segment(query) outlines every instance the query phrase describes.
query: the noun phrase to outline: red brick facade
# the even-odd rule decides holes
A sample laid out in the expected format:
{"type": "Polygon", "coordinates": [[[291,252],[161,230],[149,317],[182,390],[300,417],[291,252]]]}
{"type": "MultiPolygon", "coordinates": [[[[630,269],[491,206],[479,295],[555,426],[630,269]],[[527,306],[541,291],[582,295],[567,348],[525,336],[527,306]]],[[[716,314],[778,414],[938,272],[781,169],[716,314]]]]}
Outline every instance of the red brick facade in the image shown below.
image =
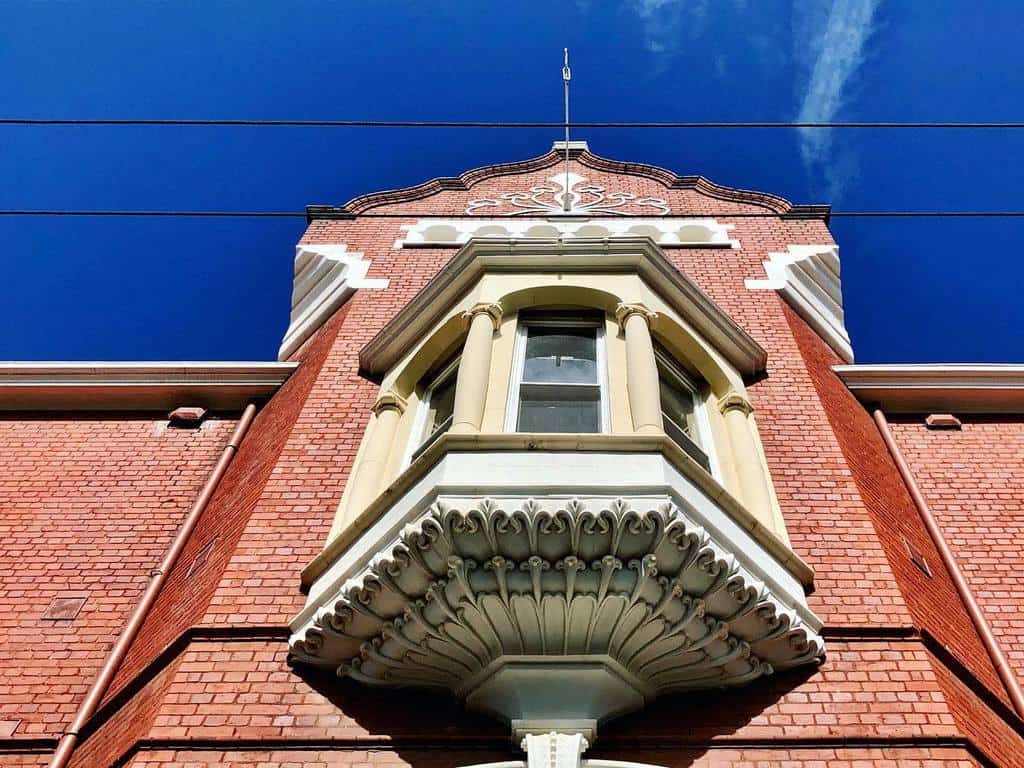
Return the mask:
{"type": "MultiPolygon", "coordinates": [[[[434,696],[377,691],[287,664],[287,623],[304,605],[298,574],[323,546],[379,386],[359,375],[357,352],[456,252],[452,249],[394,249],[401,227],[423,213],[462,214],[469,200],[545,181],[559,158],[550,156],[502,172],[476,172],[455,183],[363,201],[360,212],[411,214],[407,217],[312,221],[303,241],[344,244],[373,262],[369,277],[389,279],[387,290],[358,291],[293,357],[301,367],[262,408],[75,753],[73,766],[193,766],[422,766],[446,768],[520,758],[502,726],[434,696]]],[[[735,218],[738,248],[669,249],[667,256],[768,351],[767,373],[747,385],[793,548],[816,572],[810,606],[825,623],[826,661],[725,692],[667,696],[644,711],[606,725],[588,756],[674,766],[1024,766],[1024,730],[867,410],[831,371],[838,357],[774,291],[750,291],[743,280],[763,278],[766,255],[792,245],[832,242],[822,219],[735,218]],[[904,538],[923,554],[933,571],[929,579],[909,560],[904,538]]],[[[0,556],[3,650],[0,660],[0,719],[21,721],[10,738],[0,738],[0,764],[44,766],[139,594],[228,437],[233,421],[209,418],[200,429],[164,429],[157,415],[42,414],[0,421],[0,508],[6,543],[0,556]],[[55,623],[40,618],[53,597],[88,595],[76,619],[55,623]]],[[[981,603],[1019,673],[1024,674],[1024,584],[1019,575],[1024,521],[1024,422],[1011,418],[966,419],[960,431],[927,431],[923,417],[897,421],[893,428],[981,603]]],[[[741,197],[636,166],[620,166],[583,155],[572,170],[612,189],[664,198],[674,211],[711,214],[780,212],[756,195],[741,197]]]]}

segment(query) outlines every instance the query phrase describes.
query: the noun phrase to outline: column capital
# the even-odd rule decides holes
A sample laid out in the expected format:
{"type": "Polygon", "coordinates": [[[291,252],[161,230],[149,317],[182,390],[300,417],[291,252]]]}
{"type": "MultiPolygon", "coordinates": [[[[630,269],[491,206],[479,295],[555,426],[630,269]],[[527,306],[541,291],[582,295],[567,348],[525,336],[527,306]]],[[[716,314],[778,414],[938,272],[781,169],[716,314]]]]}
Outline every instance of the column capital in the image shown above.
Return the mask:
{"type": "Polygon", "coordinates": [[[490,303],[482,302],[478,303],[462,314],[463,319],[468,323],[472,323],[474,316],[481,314],[486,314],[491,317],[494,331],[499,329],[503,314],[502,306],[497,303],[490,303]]]}
{"type": "Polygon", "coordinates": [[[390,410],[395,410],[399,415],[403,414],[406,408],[406,400],[400,396],[393,392],[389,391],[381,395],[374,404],[372,411],[376,415],[380,415],[383,411],[390,410]]]}
{"type": "Polygon", "coordinates": [[[739,410],[748,415],[754,411],[753,407],[749,400],[742,394],[735,392],[731,392],[718,401],[719,410],[723,415],[732,410],[739,410]]]}
{"type": "Polygon", "coordinates": [[[642,316],[646,320],[648,327],[656,320],[657,314],[641,303],[619,303],[615,310],[615,317],[619,325],[623,327],[630,316],[634,314],[642,316]]]}

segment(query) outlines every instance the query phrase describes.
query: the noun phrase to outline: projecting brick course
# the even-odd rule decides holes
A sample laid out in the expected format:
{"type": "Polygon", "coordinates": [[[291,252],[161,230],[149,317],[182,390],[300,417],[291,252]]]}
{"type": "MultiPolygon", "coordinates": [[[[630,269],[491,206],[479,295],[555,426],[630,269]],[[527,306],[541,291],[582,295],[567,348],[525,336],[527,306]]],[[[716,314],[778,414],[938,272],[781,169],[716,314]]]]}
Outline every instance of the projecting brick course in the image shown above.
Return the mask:
{"type": "MultiPolygon", "coordinates": [[[[643,711],[605,726],[590,756],[671,766],[944,767],[1022,764],[1024,726],[1007,711],[1005,694],[869,415],[830,370],[837,356],[774,291],[748,291],[743,280],[764,278],[763,260],[788,245],[832,243],[821,220],[735,219],[740,249],[669,249],[665,253],[769,352],[768,371],[747,384],[766,455],[794,549],[817,573],[810,606],[826,623],[827,657],[822,665],[779,674],[739,690],[666,697],[643,711]],[[910,561],[904,538],[923,554],[934,572],[930,580],[910,561]]],[[[287,622],[303,606],[298,574],[324,543],[379,387],[358,374],[357,351],[455,255],[455,249],[396,249],[392,246],[409,218],[313,221],[303,242],[343,243],[372,261],[369,277],[389,279],[387,290],[358,292],[293,355],[302,366],[259,413],[75,755],[75,766],[304,766],[451,768],[522,757],[501,725],[437,696],[376,690],[287,664],[287,622]]],[[[232,423],[208,418],[200,431],[165,430],[142,418],[105,421],[66,416],[0,423],[0,447],[24,469],[0,476],[4,524],[20,547],[4,564],[20,619],[3,626],[20,665],[34,670],[30,684],[11,681],[0,697],[0,717],[24,719],[31,733],[56,736],[73,712],[111,640],[224,442],[232,423]],[[80,630],[55,637],[38,619],[51,598],[85,578],[89,595],[80,630]],[[70,518],[60,519],[66,497],[78,498],[70,518]]],[[[1018,666],[1024,664],[1021,636],[1020,585],[1005,562],[1021,552],[1000,542],[1021,515],[1022,496],[1004,485],[1022,475],[1019,423],[964,420],[963,431],[926,432],[922,420],[894,427],[956,548],[971,565],[970,577],[1018,666]],[[955,463],[957,452],[978,455],[988,474],[955,463]],[[954,500],[965,496],[982,500],[969,507],[954,500]]],[[[610,190],[666,198],[675,211],[715,214],[765,211],[753,203],[714,198],[695,189],[669,189],[657,177],[584,159],[573,161],[571,170],[610,190]]],[[[470,199],[543,183],[559,159],[551,157],[510,175],[475,174],[470,191],[444,190],[419,199],[381,204],[376,212],[460,214],[470,199]]],[[[38,765],[46,759],[2,754],[3,765],[38,765]]]]}

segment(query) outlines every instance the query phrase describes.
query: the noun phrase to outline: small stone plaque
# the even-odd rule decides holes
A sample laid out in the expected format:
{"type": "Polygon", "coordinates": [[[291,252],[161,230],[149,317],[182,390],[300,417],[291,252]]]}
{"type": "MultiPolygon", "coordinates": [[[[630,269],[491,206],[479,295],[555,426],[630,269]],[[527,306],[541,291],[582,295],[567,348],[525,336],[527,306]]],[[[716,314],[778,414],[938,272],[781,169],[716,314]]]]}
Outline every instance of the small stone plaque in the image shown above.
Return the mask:
{"type": "Polygon", "coordinates": [[[75,619],[83,607],[87,598],[83,596],[59,596],[54,599],[42,616],[43,620],[62,621],[71,621],[75,619]]]}

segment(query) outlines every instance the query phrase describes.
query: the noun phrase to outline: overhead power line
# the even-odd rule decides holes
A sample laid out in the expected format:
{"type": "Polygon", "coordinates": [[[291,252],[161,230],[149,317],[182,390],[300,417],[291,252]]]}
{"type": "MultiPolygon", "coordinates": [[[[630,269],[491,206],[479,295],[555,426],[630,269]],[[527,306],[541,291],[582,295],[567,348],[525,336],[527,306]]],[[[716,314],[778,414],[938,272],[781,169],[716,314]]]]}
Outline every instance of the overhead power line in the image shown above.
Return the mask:
{"type": "MultiPolygon", "coordinates": [[[[565,129],[566,122],[545,121],[510,122],[506,121],[316,120],[203,119],[92,119],[0,117],[0,125],[45,126],[182,126],[205,127],[309,127],[332,128],[464,128],[521,129],[540,128],[565,129]]],[[[704,121],[682,122],[632,122],[576,121],[567,124],[569,128],[615,129],[879,129],[1006,130],[1024,129],[1024,122],[860,121],[824,122],[789,121],[704,121]]]]}
{"type": "MultiPolygon", "coordinates": [[[[0,211],[0,216],[15,217],[168,217],[217,218],[307,218],[307,212],[279,211],[180,211],[138,210],[72,210],[10,209],[0,211]]],[[[831,218],[1024,218],[1024,210],[1004,211],[832,211],[827,215],[831,218]]],[[[375,213],[371,212],[351,214],[339,212],[323,214],[323,218],[354,219],[407,219],[411,218],[438,219],[482,219],[488,217],[465,214],[450,214],[431,212],[375,213]]],[[[679,218],[780,218],[786,214],[771,212],[682,212],[656,218],[674,219],[679,218]]],[[[599,218],[618,219],[651,219],[650,214],[622,214],[599,218]]],[[[509,217],[496,214],[493,218],[545,218],[541,216],[509,217]]]]}

